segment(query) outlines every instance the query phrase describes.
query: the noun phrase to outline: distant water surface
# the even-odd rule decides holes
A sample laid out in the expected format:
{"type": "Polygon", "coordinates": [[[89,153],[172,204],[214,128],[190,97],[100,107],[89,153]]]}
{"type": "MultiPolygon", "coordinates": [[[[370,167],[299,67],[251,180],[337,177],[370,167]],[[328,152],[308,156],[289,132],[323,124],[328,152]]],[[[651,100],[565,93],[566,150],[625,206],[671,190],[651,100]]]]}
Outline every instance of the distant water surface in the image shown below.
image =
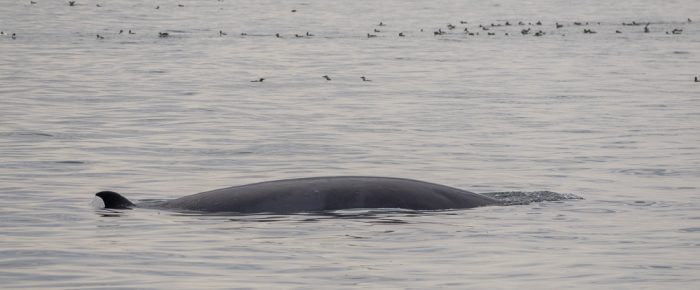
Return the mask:
{"type": "Polygon", "coordinates": [[[700,71],[700,2],[692,0],[664,1],[314,1],[110,1],[78,0],[72,8],[65,1],[10,1],[0,6],[0,230],[0,280],[4,289],[341,289],[699,289],[700,280],[700,84],[693,81],[700,71]],[[90,204],[94,192],[110,189],[136,200],[173,198],[212,189],[266,180],[323,175],[376,175],[421,179],[477,192],[544,191],[576,194],[584,199],[430,213],[354,210],[326,214],[219,216],[140,210],[113,212],[94,209],[90,204]]]}

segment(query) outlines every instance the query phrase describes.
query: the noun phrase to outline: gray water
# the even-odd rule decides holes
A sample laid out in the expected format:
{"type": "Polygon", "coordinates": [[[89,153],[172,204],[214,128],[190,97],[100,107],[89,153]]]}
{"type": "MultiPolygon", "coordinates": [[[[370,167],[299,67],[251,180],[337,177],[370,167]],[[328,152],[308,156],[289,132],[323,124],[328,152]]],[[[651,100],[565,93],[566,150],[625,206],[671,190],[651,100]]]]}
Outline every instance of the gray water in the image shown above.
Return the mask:
{"type": "Polygon", "coordinates": [[[692,80],[700,71],[700,2],[693,0],[661,1],[446,1],[231,1],[107,1],[79,0],[72,8],[64,1],[4,1],[0,9],[0,135],[0,280],[3,289],[358,289],[699,289],[700,285],[700,85],[692,80]],[[423,212],[350,210],[326,214],[217,216],[142,210],[110,212],[93,208],[92,195],[99,190],[116,190],[135,200],[173,198],[207,190],[265,180],[326,175],[371,175],[413,178],[481,192],[546,190],[585,198],[440,212],[423,212]],[[622,26],[630,22],[650,23],[648,34],[642,26],[622,26]],[[464,35],[464,26],[480,35],[464,35]],[[484,31],[491,23],[505,25],[484,31]],[[295,38],[309,31],[313,37],[295,38]],[[265,77],[263,84],[249,81],[265,77]],[[666,34],[677,28],[682,34],[666,34]]]}

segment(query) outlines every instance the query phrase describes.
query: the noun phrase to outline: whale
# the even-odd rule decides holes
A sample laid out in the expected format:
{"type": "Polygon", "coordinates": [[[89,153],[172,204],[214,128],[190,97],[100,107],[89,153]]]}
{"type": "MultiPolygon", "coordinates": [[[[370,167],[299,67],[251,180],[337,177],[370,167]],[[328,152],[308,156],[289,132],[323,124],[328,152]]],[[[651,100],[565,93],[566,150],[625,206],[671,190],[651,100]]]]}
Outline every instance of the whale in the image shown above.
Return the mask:
{"type": "Polygon", "coordinates": [[[329,176],[276,180],[242,185],[208,191],[169,200],[134,203],[118,193],[111,191],[102,191],[95,194],[103,201],[105,209],[123,209],[146,208],[173,211],[214,213],[219,212],[250,213],[277,213],[282,214],[331,211],[351,209],[379,209],[437,210],[465,209],[493,205],[502,205],[499,201],[487,196],[456,188],[439,184],[404,178],[363,176],[329,176]]]}

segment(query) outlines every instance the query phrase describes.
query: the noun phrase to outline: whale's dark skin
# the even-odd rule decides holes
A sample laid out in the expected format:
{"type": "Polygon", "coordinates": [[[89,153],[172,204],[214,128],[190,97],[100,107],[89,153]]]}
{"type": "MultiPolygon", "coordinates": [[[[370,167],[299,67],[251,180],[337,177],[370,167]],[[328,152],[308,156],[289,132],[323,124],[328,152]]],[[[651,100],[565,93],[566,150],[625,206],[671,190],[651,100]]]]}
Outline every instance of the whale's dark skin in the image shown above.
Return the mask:
{"type": "Polygon", "coordinates": [[[383,177],[337,176],[335,177],[317,177],[271,181],[231,187],[214,190],[165,201],[135,204],[115,192],[103,191],[95,194],[105,202],[105,208],[124,209],[137,207],[152,208],[176,211],[262,213],[292,213],[328,211],[361,208],[394,208],[416,210],[434,210],[461,209],[492,205],[500,205],[499,201],[483,195],[447,186],[410,179],[383,177]]]}

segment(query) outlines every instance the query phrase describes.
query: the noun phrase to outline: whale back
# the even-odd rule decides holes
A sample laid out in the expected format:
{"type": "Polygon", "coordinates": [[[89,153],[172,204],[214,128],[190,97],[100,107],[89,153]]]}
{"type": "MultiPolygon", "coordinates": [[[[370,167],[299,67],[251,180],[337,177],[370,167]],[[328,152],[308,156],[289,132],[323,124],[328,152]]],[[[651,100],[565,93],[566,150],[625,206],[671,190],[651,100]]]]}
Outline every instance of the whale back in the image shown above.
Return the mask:
{"type": "Polygon", "coordinates": [[[183,197],[165,202],[158,206],[165,209],[178,210],[216,212],[238,212],[242,213],[265,212],[281,213],[322,211],[359,208],[397,208],[417,210],[435,210],[469,208],[481,206],[499,204],[499,202],[491,198],[464,190],[437,184],[402,178],[342,176],[338,177],[320,177],[282,180],[257,183],[214,190],[183,197]]]}

